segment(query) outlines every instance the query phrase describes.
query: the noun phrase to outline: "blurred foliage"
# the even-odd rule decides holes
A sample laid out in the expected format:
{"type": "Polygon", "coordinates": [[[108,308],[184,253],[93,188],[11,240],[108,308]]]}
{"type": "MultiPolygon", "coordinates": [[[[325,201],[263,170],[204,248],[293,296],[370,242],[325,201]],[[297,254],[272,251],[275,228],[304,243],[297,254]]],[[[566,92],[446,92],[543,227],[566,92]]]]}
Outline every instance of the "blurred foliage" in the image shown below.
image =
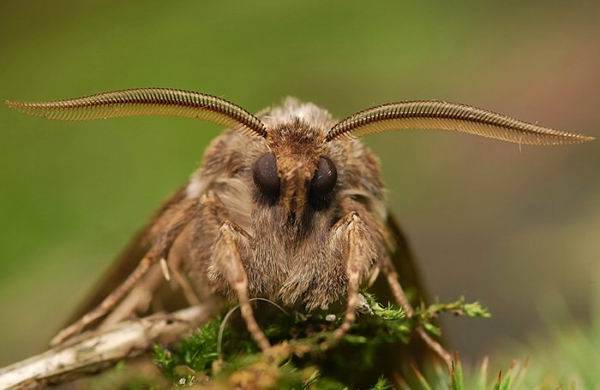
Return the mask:
{"type": "MultiPolygon", "coordinates": [[[[0,2],[0,99],[41,100],[78,96],[105,90],[152,86],[193,89],[225,97],[254,112],[290,94],[320,104],[339,117],[374,104],[405,99],[436,98],[482,106],[525,119],[598,136],[600,64],[598,1],[567,3],[541,1],[380,3],[271,0],[258,2],[134,1],[10,0],[0,2]]],[[[577,322],[589,320],[589,297],[600,251],[600,192],[598,143],[558,149],[518,148],[459,135],[385,134],[365,140],[381,155],[391,208],[397,212],[419,255],[431,293],[443,300],[462,294],[479,298],[496,313],[492,324],[452,320],[445,324],[451,343],[473,359],[505,343],[506,334],[523,341],[529,331],[540,332],[542,323],[535,305],[557,292],[566,299],[577,322]]],[[[0,366],[41,350],[114,256],[166,196],[184,182],[200,160],[204,147],[219,130],[214,126],[189,120],[139,118],[87,123],[50,122],[23,116],[0,106],[0,328],[3,336],[0,366]]]]}

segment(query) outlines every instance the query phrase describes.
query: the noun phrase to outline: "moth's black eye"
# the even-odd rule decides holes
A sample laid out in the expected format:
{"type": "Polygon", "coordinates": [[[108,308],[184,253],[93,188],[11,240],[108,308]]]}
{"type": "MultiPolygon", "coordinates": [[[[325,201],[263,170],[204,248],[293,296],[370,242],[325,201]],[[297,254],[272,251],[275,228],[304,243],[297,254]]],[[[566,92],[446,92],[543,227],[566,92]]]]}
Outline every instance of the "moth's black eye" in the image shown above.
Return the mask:
{"type": "Polygon", "coordinates": [[[326,157],[321,157],[319,160],[316,171],[312,179],[310,186],[310,200],[312,205],[318,208],[323,206],[329,200],[337,181],[337,171],[333,161],[326,157]]]}
{"type": "Polygon", "coordinates": [[[278,170],[275,156],[271,153],[267,153],[257,159],[253,166],[253,178],[256,185],[262,193],[270,198],[274,198],[278,197],[280,190],[280,179],[278,175],[278,170]]]}

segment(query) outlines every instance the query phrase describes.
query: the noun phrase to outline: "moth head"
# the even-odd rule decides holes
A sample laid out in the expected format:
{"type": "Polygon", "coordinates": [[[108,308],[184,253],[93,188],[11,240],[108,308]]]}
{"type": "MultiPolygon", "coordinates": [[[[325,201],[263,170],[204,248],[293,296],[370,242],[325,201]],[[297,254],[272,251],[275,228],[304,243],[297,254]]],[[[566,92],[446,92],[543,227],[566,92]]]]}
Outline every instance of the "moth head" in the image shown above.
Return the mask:
{"type": "Polygon", "coordinates": [[[315,162],[299,162],[295,164],[278,164],[276,154],[269,152],[260,156],[253,165],[252,170],[254,182],[261,196],[269,203],[274,204],[281,202],[292,218],[302,214],[307,205],[316,211],[326,208],[331,202],[337,182],[337,169],[335,164],[328,156],[319,156],[315,162]]]}
{"type": "Polygon", "coordinates": [[[268,130],[267,142],[269,151],[258,157],[252,166],[253,180],[260,196],[267,204],[282,206],[285,212],[291,220],[298,221],[309,210],[317,211],[325,209],[332,203],[337,183],[337,174],[338,168],[332,159],[328,155],[328,144],[325,140],[326,129],[314,128],[299,119],[268,130]]]}

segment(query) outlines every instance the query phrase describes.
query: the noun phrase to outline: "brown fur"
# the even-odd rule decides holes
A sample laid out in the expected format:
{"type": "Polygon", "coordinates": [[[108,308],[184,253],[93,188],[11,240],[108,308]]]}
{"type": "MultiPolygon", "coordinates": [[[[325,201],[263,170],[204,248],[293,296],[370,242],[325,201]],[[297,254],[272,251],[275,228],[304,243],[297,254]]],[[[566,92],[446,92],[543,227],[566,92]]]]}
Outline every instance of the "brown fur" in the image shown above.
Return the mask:
{"type": "MultiPolygon", "coordinates": [[[[346,251],[333,228],[345,214],[355,211],[364,222],[361,232],[368,255],[367,263],[361,266],[360,281],[364,282],[380,258],[387,256],[382,234],[386,216],[378,162],[372,153],[357,140],[344,137],[328,144],[323,141],[332,119],[326,112],[311,105],[303,105],[293,100],[287,100],[283,107],[265,112],[261,117],[268,127],[269,135],[267,140],[247,136],[231,130],[216,138],[207,149],[202,167],[192,178],[187,196],[202,196],[210,192],[222,204],[223,212],[249,239],[242,249],[242,261],[248,275],[250,296],[267,298],[287,306],[302,306],[309,310],[327,307],[346,295],[346,251]],[[308,186],[321,156],[328,156],[338,168],[338,179],[334,198],[324,210],[313,210],[307,203],[308,186]],[[252,164],[263,154],[271,151],[275,154],[282,183],[282,195],[275,205],[262,200],[252,180],[252,164]],[[295,116],[293,112],[309,112],[310,118],[295,116]],[[193,188],[202,188],[202,192],[194,193],[193,188]]],[[[197,221],[196,234],[188,243],[189,260],[185,262],[186,271],[195,286],[210,285],[215,292],[234,299],[234,293],[210,261],[219,223],[206,215],[197,221]]]]}

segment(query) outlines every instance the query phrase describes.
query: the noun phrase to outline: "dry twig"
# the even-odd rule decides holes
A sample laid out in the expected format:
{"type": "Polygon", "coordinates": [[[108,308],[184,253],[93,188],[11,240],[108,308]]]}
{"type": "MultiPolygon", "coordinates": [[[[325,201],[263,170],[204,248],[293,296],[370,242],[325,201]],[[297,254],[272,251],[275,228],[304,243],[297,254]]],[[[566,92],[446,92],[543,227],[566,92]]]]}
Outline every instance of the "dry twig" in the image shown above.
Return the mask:
{"type": "Polygon", "coordinates": [[[170,314],[156,314],[145,318],[123,322],[103,331],[87,332],[62,345],[53,348],[41,354],[0,369],[0,389],[19,387],[37,387],[49,382],[59,382],[121,360],[138,355],[146,351],[155,343],[168,343],[179,339],[184,333],[208,320],[214,311],[214,306],[207,304],[190,307],[170,314]]]}

